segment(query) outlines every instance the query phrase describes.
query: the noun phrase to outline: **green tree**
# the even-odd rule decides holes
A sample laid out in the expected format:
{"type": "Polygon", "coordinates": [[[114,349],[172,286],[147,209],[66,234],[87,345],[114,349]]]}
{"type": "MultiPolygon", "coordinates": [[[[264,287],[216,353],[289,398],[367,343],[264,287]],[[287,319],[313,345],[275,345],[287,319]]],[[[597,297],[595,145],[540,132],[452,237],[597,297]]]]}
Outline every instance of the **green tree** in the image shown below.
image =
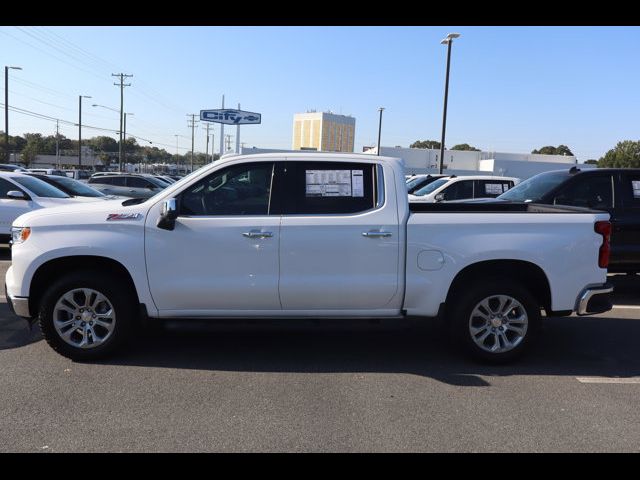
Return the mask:
{"type": "Polygon", "coordinates": [[[607,152],[598,162],[598,167],[621,168],[640,168],[640,141],[625,140],[620,142],[612,149],[607,152]]]}
{"type": "Polygon", "coordinates": [[[44,141],[41,134],[36,133],[34,134],[25,134],[26,144],[21,153],[20,158],[22,163],[27,167],[35,160],[37,156],[43,152],[44,148],[44,141]]]}
{"type": "Polygon", "coordinates": [[[417,141],[411,144],[409,148],[431,149],[440,149],[440,142],[432,140],[428,140],[424,141],[417,141]]]}
{"type": "Polygon", "coordinates": [[[559,155],[567,155],[572,156],[573,154],[569,148],[565,145],[559,145],[558,147],[550,146],[545,146],[539,149],[535,149],[530,153],[535,154],[559,155]]]}
{"type": "Polygon", "coordinates": [[[452,147],[451,150],[468,151],[480,151],[480,149],[473,147],[466,143],[462,144],[459,144],[452,147]]]}
{"type": "Polygon", "coordinates": [[[589,159],[584,162],[586,164],[593,164],[597,165],[598,164],[598,160],[593,159],[589,159]]]}

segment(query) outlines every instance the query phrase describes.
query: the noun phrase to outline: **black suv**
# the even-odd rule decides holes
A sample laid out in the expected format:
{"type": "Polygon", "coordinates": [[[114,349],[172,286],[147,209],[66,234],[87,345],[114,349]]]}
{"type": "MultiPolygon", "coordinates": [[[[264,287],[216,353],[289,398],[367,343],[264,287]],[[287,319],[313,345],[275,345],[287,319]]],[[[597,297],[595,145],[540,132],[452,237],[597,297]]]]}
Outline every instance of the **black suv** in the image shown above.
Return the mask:
{"type": "Polygon", "coordinates": [[[571,169],[545,172],[525,180],[508,191],[497,197],[494,201],[530,202],[545,204],[570,205],[606,211],[610,214],[612,226],[609,273],[640,273],[640,169],[600,168],[581,170],[573,166],[571,169]]]}

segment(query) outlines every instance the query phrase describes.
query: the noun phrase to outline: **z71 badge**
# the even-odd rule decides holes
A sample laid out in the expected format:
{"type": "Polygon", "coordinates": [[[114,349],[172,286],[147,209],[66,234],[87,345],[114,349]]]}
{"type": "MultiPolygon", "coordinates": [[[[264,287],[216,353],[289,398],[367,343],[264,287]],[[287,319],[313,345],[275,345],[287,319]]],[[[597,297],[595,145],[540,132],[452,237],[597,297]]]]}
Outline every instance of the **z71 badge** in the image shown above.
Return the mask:
{"type": "Polygon", "coordinates": [[[136,220],[142,217],[143,216],[139,213],[122,213],[118,214],[109,214],[106,220],[108,221],[121,220],[136,220]]]}

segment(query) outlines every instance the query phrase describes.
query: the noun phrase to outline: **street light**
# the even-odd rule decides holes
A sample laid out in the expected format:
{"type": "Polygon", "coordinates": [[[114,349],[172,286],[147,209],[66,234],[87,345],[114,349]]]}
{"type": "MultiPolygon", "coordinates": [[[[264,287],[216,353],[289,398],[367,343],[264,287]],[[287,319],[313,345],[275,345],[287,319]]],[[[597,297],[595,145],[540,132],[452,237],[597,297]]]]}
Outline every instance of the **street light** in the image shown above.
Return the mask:
{"type": "Polygon", "coordinates": [[[444,102],[443,117],[442,132],[440,152],[439,173],[442,174],[443,168],[443,163],[445,139],[446,123],[447,106],[448,94],[449,74],[450,68],[451,46],[454,38],[460,37],[460,33],[449,33],[446,38],[441,41],[441,44],[448,46],[446,72],[445,89],[444,102]]]}
{"type": "MultiPolygon", "coordinates": [[[[92,107],[99,107],[104,108],[110,110],[119,114],[120,112],[120,110],[109,107],[104,105],[98,104],[92,104],[92,107]]],[[[125,124],[124,129],[126,133],[126,113],[125,115],[125,124]]],[[[122,166],[120,163],[119,168],[120,172],[122,167],[122,166]]],[[[118,129],[117,131],[119,135],[121,133],[118,129]]]]}
{"type": "Polygon", "coordinates": [[[9,150],[9,141],[8,108],[9,104],[8,99],[8,69],[22,70],[22,67],[9,66],[5,66],[5,146],[6,162],[9,163],[9,159],[10,155],[9,150]]]}
{"type": "Polygon", "coordinates": [[[382,117],[382,113],[385,108],[384,107],[380,107],[379,110],[380,114],[379,119],[379,130],[378,134],[377,151],[377,155],[380,156],[381,135],[381,129],[382,117]]]}
{"type": "Polygon", "coordinates": [[[79,161],[78,165],[80,169],[82,165],[82,153],[81,146],[82,148],[81,139],[81,132],[82,124],[81,120],[82,112],[82,99],[85,98],[92,98],[91,96],[81,95],[79,95],[79,124],[78,122],[79,130],[79,155],[78,157],[79,161]]]}

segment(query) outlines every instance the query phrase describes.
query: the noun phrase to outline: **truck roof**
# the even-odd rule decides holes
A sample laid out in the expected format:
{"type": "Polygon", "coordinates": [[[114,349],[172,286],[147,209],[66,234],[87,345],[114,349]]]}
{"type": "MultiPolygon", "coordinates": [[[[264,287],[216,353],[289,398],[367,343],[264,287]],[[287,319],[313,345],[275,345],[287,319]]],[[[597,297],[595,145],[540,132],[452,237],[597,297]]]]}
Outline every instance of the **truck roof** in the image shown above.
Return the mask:
{"type": "Polygon", "coordinates": [[[217,164],[225,163],[236,160],[245,159],[267,160],[272,159],[287,160],[330,161],[348,161],[372,163],[388,163],[395,164],[403,168],[404,164],[403,159],[395,157],[379,156],[363,153],[347,153],[325,152],[301,152],[289,152],[267,153],[240,155],[231,155],[220,159],[215,162],[217,164]]]}

